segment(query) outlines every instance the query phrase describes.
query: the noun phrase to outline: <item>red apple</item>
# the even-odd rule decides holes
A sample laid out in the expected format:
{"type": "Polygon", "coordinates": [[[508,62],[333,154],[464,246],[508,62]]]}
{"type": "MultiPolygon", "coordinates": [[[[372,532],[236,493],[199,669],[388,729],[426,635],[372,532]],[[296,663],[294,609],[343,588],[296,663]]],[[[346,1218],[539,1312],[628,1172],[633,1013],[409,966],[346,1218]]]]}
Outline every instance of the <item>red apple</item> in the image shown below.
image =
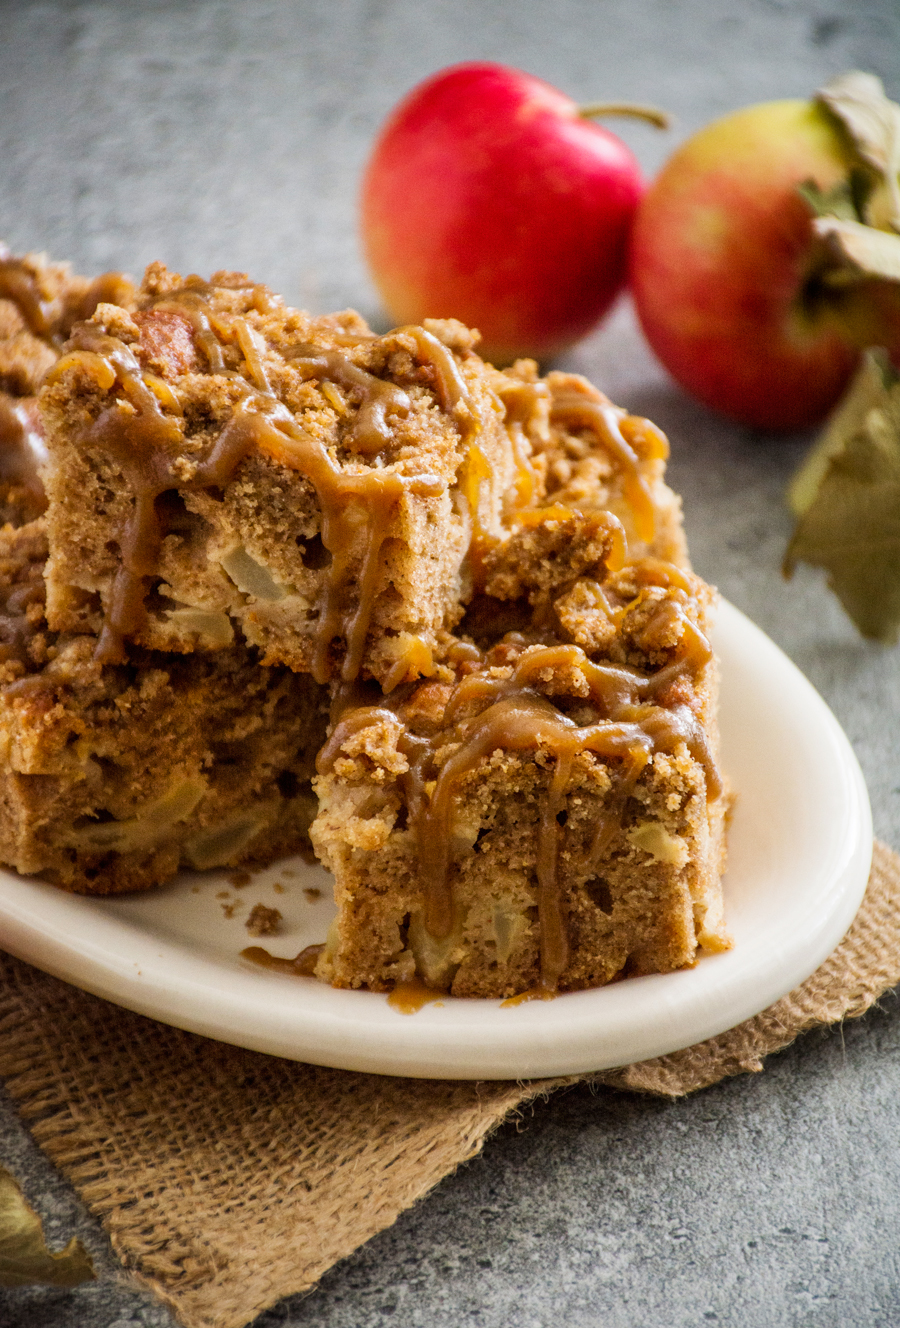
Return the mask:
{"type": "Polygon", "coordinates": [[[753,106],[721,119],[697,133],[671,157],[641,203],[631,243],[631,283],[640,321],[651,346],[672,375],[699,400],[741,422],[774,429],[798,428],[819,421],[842,394],[864,346],[875,344],[900,349],[900,310],[894,293],[878,282],[829,280],[824,244],[814,231],[813,211],[798,189],[811,180],[826,195],[860,173],[860,154],[836,117],[820,102],[789,100],[753,106]]]}
{"type": "Polygon", "coordinates": [[[466,63],[440,72],[410,92],[386,123],[367,167],[362,190],[362,229],[365,251],[373,276],[391,316],[399,322],[419,322],[426,317],[455,317],[481,330],[483,354],[502,363],[521,355],[549,357],[585,334],[612,304],[626,278],[628,233],[644,185],[634,156],[616,136],[580,115],[576,103],[541,80],[495,63],[466,63]]]}

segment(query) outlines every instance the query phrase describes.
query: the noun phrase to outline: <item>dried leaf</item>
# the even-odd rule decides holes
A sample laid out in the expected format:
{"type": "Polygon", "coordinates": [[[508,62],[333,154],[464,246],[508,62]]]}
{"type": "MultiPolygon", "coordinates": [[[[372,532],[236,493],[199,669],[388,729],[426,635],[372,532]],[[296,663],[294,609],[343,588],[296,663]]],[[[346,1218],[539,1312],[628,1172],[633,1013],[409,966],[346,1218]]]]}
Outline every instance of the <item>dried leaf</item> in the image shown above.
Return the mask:
{"type": "Polygon", "coordinates": [[[883,400],[885,389],[890,387],[897,378],[886,353],[881,350],[872,350],[865,355],[849,389],[830,418],[821,436],[814,445],[791,482],[788,491],[788,502],[793,513],[799,517],[809,508],[827,471],[831,458],[842,451],[849,436],[861,428],[869,411],[883,400]]]}
{"type": "Polygon", "coordinates": [[[851,221],[860,221],[861,217],[854,189],[850,179],[840,181],[829,190],[823,190],[811,179],[798,186],[798,191],[808,204],[815,217],[834,217],[851,221]]]}
{"type": "Polygon", "coordinates": [[[822,216],[814,219],[813,230],[825,244],[830,261],[826,274],[832,285],[854,282],[862,276],[900,283],[900,236],[851,220],[846,220],[831,216],[822,216]]]}
{"type": "Polygon", "coordinates": [[[27,1202],[12,1174],[0,1166],[0,1287],[14,1287],[39,1284],[61,1287],[72,1287],[95,1278],[91,1260],[80,1241],[74,1237],[60,1253],[51,1253],[46,1246],[40,1219],[27,1202]]]}
{"type": "Polygon", "coordinates": [[[789,576],[799,560],[827,569],[828,582],[863,635],[887,642],[895,642],[900,634],[900,379],[890,371],[885,382],[883,365],[870,358],[852,391],[856,401],[848,401],[809,460],[805,481],[802,470],[795,483],[803,509],[785,557],[784,571],[789,576]],[[812,496],[810,471],[822,474],[812,496]],[[876,371],[882,378],[880,390],[873,375],[876,371]]]}
{"type": "Polygon", "coordinates": [[[884,190],[876,190],[872,201],[886,204],[886,216],[878,220],[868,215],[863,219],[873,224],[887,224],[900,232],[900,111],[900,107],[886,97],[881,80],[874,75],[858,71],[850,71],[835,78],[818,91],[815,98],[836,116],[848,134],[859,156],[876,175],[884,190]]]}

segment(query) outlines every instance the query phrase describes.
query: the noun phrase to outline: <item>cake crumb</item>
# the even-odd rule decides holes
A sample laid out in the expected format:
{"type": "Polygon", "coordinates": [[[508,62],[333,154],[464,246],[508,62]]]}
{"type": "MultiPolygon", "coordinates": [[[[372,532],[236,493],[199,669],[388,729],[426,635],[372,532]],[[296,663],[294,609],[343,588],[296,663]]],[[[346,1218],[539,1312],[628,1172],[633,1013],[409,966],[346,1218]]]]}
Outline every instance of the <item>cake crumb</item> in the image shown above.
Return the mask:
{"type": "Polygon", "coordinates": [[[267,906],[258,902],[251,910],[245,924],[249,934],[255,937],[269,936],[278,934],[282,920],[282,915],[279,910],[267,906]]]}
{"type": "Polygon", "coordinates": [[[304,891],[305,896],[309,902],[313,902],[321,898],[322,894],[321,890],[317,888],[305,888],[304,891]]]}
{"type": "Polygon", "coordinates": [[[233,917],[239,905],[237,901],[233,902],[223,902],[221,906],[226,919],[229,919],[233,917]]]}
{"type": "Polygon", "coordinates": [[[251,873],[245,870],[239,870],[229,877],[229,883],[235,888],[239,889],[249,884],[252,878],[251,873]]]}
{"type": "Polygon", "coordinates": [[[287,893],[287,888],[280,882],[275,882],[273,885],[273,892],[279,894],[283,894],[287,893]]]}
{"type": "Polygon", "coordinates": [[[226,890],[217,892],[216,898],[221,900],[230,898],[230,893],[226,890]]]}

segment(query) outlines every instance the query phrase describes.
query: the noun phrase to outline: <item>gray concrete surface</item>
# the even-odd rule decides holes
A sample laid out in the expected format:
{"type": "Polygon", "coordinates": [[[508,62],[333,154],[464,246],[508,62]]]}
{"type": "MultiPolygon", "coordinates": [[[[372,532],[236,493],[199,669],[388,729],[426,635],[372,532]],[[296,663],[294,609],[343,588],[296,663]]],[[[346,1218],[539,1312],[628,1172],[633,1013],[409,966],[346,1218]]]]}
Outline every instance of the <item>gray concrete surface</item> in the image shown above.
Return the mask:
{"type": "MultiPolygon", "coordinates": [[[[806,92],[851,65],[874,70],[900,96],[900,6],[893,0],[528,0],[507,6],[496,0],[146,0],[142,3],[6,3],[0,4],[0,233],[16,248],[44,248],[89,272],[162,258],[188,272],[240,266],[317,311],[352,303],[378,317],[355,238],[355,189],[372,134],[397,97],[425,74],[458,58],[487,57],[526,67],[583,100],[626,97],[663,103],[678,117],[668,138],[637,125],[622,130],[651,173],[679,138],[732,106],[806,92]]],[[[672,1328],[713,1323],[741,1328],[892,1328],[900,1322],[897,1234],[900,1217],[900,1008],[894,995],[856,1025],[804,1038],[753,1079],[741,1078],[674,1105],[582,1090],[558,1095],[491,1141],[483,1154],[325,1279],[319,1290],[260,1316],[255,1327],[400,1328],[589,1328],[672,1328]]],[[[900,653],[860,641],[813,571],[785,586],[778,570],[789,524],[782,502],[784,484],[808,439],[778,440],[727,426],[686,399],[654,364],[626,307],[568,358],[624,403],[657,419],[673,440],[672,481],[683,491],[695,564],[781,644],[826,697],[849,733],[867,775],[879,834],[900,847],[900,653]]],[[[104,1237],[0,1099],[0,1158],[20,1173],[55,1242],[78,1232],[97,1256],[101,1281],[67,1293],[33,1289],[0,1293],[1,1328],[171,1328],[167,1312],[123,1283],[104,1237]]]]}

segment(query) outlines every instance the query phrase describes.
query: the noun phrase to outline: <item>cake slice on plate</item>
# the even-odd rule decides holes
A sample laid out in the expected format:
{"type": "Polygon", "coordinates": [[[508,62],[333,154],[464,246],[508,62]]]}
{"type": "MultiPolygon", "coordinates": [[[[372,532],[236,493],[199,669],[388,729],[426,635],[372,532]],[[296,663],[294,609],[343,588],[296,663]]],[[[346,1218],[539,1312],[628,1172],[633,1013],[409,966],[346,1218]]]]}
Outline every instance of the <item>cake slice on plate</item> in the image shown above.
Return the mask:
{"type": "Polygon", "coordinates": [[[608,513],[579,514],[550,509],[487,559],[484,594],[474,602],[434,679],[387,694],[339,698],[336,721],[318,762],[319,813],[310,833],[318,856],[335,873],[338,913],[316,971],[334,985],[384,990],[415,977],[458,996],[492,997],[597,986],[632,973],[666,972],[693,964],[700,949],[727,949],[720,884],[726,799],[717,766],[716,665],[706,636],[714,595],[700,579],[671,563],[648,557],[625,561],[622,526],[608,513]]]}
{"type": "Polygon", "coordinates": [[[117,659],[128,642],[180,652],[225,648],[238,636],[264,650],[266,659],[325,680],[369,676],[391,684],[428,671],[438,632],[458,615],[469,546],[501,532],[503,496],[516,475],[516,461],[489,371],[470,349],[471,336],[455,323],[402,329],[377,338],[354,312],[312,319],[239,274],[218,273],[208,283],[150,268],[135,313],[105,305],[77,329],[66,354],[51,374],[42,401],[51,453],[47,617],[57,629],[88,629],[101,636],[100,658],[117,659]]]}
{"type": "Polygon", "coordinates": [[[94,658],[95,637],[51,631],[44,617],[45,520],[40,518],[22,527],[0,529],[0,741],[5,756],[0,773],[0,861],[25,874],[36,873],[72,891],[107,894],[159,885],[183,866],[202,868],[266,861],[309,848],[307,831],[316,807],[310,784],[316,753],[323,740],[327,713],[325,692],[309,677],[259,665],[257,652],[243,645],[205,656],[168,655],[134,648],[125,662],[102,665],[94,658]]]}

